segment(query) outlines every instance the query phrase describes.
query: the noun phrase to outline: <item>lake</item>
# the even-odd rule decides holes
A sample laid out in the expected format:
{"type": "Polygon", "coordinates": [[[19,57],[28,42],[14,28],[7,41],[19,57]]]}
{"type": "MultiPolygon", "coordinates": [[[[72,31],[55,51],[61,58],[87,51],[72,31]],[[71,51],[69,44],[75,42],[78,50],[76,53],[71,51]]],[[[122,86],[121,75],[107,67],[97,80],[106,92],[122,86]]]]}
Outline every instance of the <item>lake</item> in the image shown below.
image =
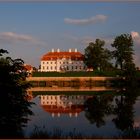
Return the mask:
{"type": "Polygon", "coordinates": [[[24,128],[25,136],[29,137],[34,130],[37,129],[44,131],[45,130],[52,132],[56,130],[56,129],[60,131],[65,135],[69,135],[69,132],[80,134],[84,137],[95,137],[112,138],[121,136],[126,134],[127,131],[136,129],[140,127],[140,97],[139,90],[135,89],[125,88],[127,89],[122,89],[108,92],[104,91],[100,92],[101,91],[94,91],[90,92],[82,93],[74,91],[67,95],[66,92],[61,91],[60,94],[51,94],[51,92],[45,94],[41,94],[41,92],[36,95],[32,93],[34,97],[30,100],[36,104],[32,106],[31,110],[33,111],[34,115],[29,117],[30,121],[28,123],[26,128],[24,128]]]}

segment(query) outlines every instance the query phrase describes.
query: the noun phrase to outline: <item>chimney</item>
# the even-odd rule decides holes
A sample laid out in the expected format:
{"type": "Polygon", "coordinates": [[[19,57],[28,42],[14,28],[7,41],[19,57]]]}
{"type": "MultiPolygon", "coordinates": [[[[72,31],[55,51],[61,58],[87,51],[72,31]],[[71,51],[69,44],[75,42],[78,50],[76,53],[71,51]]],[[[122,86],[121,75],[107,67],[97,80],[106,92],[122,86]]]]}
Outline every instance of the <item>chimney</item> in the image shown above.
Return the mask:
{"type": "Polygon", "coordinates": [[[57,52],[60,52],[60,49],[58,47],[57,52]]]}
{"type": "Polygon", "coordinates": [[[71,49],[69,49],[69,52],[71,52],[71,49]]]}
{"type": "Polygon", "coordinates": [[[52,49],[52,52],[54,52],[54,49],[52,49]]]}
{"type": "Polygon", "coordinates": [[[75,48],[75,52],[77,52],[77,48],[75,48]]]}

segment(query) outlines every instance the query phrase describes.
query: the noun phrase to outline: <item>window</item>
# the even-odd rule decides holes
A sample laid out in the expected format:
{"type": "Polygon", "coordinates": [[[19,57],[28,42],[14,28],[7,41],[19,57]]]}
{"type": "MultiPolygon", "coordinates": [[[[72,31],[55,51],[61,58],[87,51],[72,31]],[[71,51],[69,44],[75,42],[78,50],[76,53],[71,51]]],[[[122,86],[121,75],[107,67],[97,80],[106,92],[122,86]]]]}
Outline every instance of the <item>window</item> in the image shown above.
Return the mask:
{"type": "Polygon", "coordinates": [[[67,70],[69,70],[69,67],[67,65],[67,70]]]}
{"type": "Polygon", "coordinates": [[[52,62],[51,63],[52,65],[52,62]]]}

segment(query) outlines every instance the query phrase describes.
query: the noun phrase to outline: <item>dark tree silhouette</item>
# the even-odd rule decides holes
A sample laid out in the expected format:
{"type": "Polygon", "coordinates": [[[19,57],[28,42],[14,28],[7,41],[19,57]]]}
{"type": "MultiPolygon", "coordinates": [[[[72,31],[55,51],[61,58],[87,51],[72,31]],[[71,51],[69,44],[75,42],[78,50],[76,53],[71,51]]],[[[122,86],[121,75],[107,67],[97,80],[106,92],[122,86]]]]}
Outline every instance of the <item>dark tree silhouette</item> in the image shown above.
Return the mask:
{"type": "Polygon", "coordinates": [[[105,46],[105,41],[98,39],[97,40],[96,38],[95,43],[94,42],[90,42],[88,46],[86,47],[84,57],[85,55],[85,59],[84,61],[88,68],[93,68],[95,70],[106,70],[112,68],[112,64],[110,62],[112,54],[111,53],[108,49],[103,48],[104,44],[105,46]]]}
{"type": "Polygon", "coordinates": [[[0,49],[0,95],[0,138],[21,138],[22,136],[22,130],[23,128],[26,124],[28,120],[28,115],[32,115],[33,114],[31,110],[30,109],[32,103],[27,100],[27,94],[26,90],[30,87],[30,84],[26,82],[26,74],[24,71],[24,69],[23,64],[24,64],[23,60],[19,59],[17,59],[13,60],[12,58],[3,56],[3,53],[8,53],[6,50],[0,49]]]}
{"type": "Polygon", "coordinates": [[[112,110],[112,106],[111,104],[113,97],[111,96],[103,95],[99,96],[100,95],[96,96],[93,96],[93,98],[89,98],[85,103],[85,114],[86,118],[90,121],[91,124],[94,124],[95,123],[97,127],[102,127],[100,126],[105,125],[105,116],[111,114],[112,110]]]}
{"type": "Polygon", "coordinates": [[[121,96],[116,96],[115,103],[116,101],[116,105],[114,107],[114,115],[116,115],[116,116],[113,120],[114,124],[115,122],[116,128],[117,128],[123,131],[126,130],[133,129],[134,119],[134,110],[133,105],[134,105],[139,93],[139,91],[137,87],[134,88],[130,87],[125,87],[125,90],[120,91],[121,96]]]}
{"type": "Polygon", "coordinates": [[[135,65],[134,64],[133,59],[134,50],[133,52],[133,40],[131,35],[127,34],[121,34],[121,35],[116,37],[113,43],[114,44],[110,44],[116,49],[113,51],[113,55],[116,61],[116,67],[118,67],[119,66],[121,70],[127,69],[127,66],[131,64],[135,65]]]}

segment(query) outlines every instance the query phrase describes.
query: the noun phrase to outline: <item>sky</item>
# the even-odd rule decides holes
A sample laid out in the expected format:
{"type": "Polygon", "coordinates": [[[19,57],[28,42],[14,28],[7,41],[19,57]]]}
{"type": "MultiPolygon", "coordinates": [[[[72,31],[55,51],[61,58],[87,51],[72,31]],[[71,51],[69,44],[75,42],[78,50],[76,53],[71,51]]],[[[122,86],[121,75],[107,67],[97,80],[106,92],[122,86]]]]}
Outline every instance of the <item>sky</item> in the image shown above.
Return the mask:
{"type": "Polygon", "coordinates": [[[9,54],[13,59],[20,58],[24,60],[26,64],[30,64],[38,68],[40,61],[41,57],[53,48],[56,49],[58,48],[62,51],[68,51],[69,48],[73,49],[76,48],[81,52],[84,53],[84,49],[87,47],[89,42],[94,41],[98,38],[103,40],[106,42],[105,47],[112,49],[111,44],[115,38],[115,37],[125,33],[131,34],[133,38],[134,42],[134,56],[136,65],[140,68],[140,6],[140,2],[129,2],[29,2],[10,2],[0,2],[0,47],[9,51],[9,54]]]}

